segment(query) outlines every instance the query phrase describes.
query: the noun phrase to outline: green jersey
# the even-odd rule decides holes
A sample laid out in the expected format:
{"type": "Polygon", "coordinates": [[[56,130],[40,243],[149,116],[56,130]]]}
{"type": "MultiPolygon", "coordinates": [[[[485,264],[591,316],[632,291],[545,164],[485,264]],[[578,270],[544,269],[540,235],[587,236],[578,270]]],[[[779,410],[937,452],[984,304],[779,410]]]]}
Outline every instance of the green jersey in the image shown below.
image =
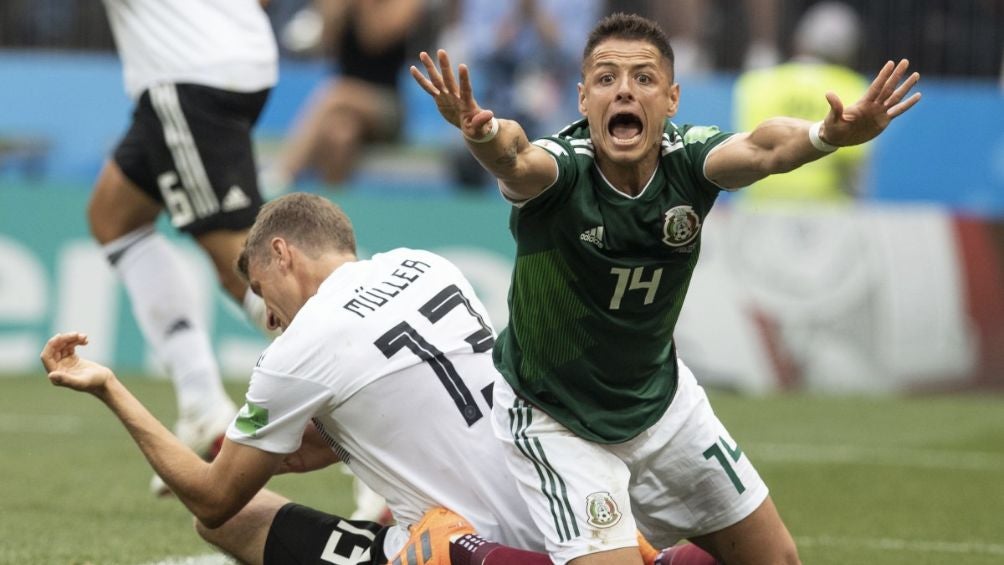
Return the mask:
{"type": "Polygon", "coordinates": [[[706,178],[703,169],[708,153],[731,135],[712,127],[677,126],[666,119],[660,163],[648,185],[634,198],[613,189],[596,166],[586,120],[574,123],[556,135],[533,142],[553,155],[558,165],[558,180],[541,194],[513,208],[509,225],[518,246],[509,297],[510,322],[500,335],[494,351],[496,365],[516,392],[580,436],[600,443],[617,443],[633,437],[660,419],[676,390],[677,370],[673,331],[700,251],[700,227],[721,189],[706,178]]]}

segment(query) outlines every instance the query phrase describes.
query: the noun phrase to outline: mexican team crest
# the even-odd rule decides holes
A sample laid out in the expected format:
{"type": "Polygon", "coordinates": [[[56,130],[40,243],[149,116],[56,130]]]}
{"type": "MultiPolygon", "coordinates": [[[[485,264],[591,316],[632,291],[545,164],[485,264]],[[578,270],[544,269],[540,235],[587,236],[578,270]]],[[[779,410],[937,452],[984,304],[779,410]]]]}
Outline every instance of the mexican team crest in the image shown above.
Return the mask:
{"type": "Polygon", "coordinates": [[[619,511],[615,502],[610,494],[606,492],[599,492],[588,495],[586,500],[587,512],[587,523],[596,528],[608,528],[613,526],[618,523],[622,515],[619,511]]]}
{"type": "Polygon", "coordinates": [[[679,247],[687,244],[696,239],[700,229],[700,218],[691,206],[682,205],[671,208],[664,213],[664,233],[663,242],[672,247],[679,247]]]}

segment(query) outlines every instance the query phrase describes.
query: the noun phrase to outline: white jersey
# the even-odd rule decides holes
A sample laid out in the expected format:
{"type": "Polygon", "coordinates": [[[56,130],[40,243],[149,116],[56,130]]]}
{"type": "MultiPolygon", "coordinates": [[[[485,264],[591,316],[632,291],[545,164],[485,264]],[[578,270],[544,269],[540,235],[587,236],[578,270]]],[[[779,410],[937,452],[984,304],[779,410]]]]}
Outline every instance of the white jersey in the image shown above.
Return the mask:
{"type": "Polygon", "coordinates": [[[134,99],[150,86],[161,83],[193,83],[236,92],[253,92],[274,86],[278,77],[277,47],[270,23],[258,0],[104,0],[113,34],[123,66],[126,92],[134,99]]]}
{"type": "Polygon", "coordinates": [[[274,453],[291,453],[299,447],[303,429],[312,419],[356,476],[384,498],[400,526],[388,534],[384,550],[392,556],[407,539],[406,527],[418,521],[428,508],[444,505],[468,519],[481,535],[498,542],[533,550],[543,550],[543,537],[535,527],[503,459],[503,444],[493,436],[490,406],[493,388],[500,377],[490,357],[495,335],[485,308],[459,270],[444,258],[430,252],[402,248],[338,267],[321,285],[316,295],[309,299],[282,334],[263,353],[252,374],[245,405],[227,434],[231,440],[274,453]]]}

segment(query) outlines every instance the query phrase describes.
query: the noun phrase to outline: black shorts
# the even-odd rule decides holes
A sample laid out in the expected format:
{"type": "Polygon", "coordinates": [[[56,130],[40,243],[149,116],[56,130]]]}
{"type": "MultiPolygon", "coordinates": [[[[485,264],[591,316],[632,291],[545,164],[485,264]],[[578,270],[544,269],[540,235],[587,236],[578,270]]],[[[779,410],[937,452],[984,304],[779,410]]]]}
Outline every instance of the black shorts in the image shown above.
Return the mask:
{"type": "Polygon", "coordinates": [[[349,520],[294,503],[287,503],[278,511],[268,532],[264,550],[264,565],[330,565],[334,563],[349,565],[384,565],[388,560],[383,551],[383,542],[388,528],[374,522],[349,520]]]}
{"type": "Polygon", "coordinates": [[[251,226],[262,203],[257,178],[252,133],[270,92],[239,93],[193,84],[161,84],[144,91],[133,112],[132,124],[114,152],[114,160],[128,178],[150,196],[164,205],[176,229],[195,235],[219,229],[242,230],[251,226]]]}

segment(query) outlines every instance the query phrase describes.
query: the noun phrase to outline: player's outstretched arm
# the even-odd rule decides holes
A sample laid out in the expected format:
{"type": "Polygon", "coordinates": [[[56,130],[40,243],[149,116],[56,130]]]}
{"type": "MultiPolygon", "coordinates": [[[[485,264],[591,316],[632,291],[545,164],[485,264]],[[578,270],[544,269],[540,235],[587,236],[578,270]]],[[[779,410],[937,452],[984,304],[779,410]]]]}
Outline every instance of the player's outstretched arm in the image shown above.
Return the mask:
{"type": "Polygon", "coordinates": [[[515,200],[531,199],[552,184],[557,177],[557,165],[547,152],[531,144],[522,127],[515,121],[496,118],[491,110],[481,108],[475,100],[468,66],[460,64],[455,76],[446,50],[437,51],[438,67],[429,54],[422,51],[420,58],[427,72],[427,77],[414,65],[409,70],[420,87],[432,97],[444,119],[460,130],[470,151],[486,169],[500,180],[504,194],[515,200]]]}
{"type": "Polygon", "coordinates": [[[705,170],[708,178],[725,188],[737,188],[749,185],[771,174],[783,173],[820,158],[841,147],[861,144],[874,139],[896,118],[914,106],[921,98],[920,92],[907,96],[919,80],[919,73],[913,73],[906,77],[910,62],[904,59],[899,64],[887,63],[878,74],[860,100],[847,108],[833,91],[825,95],[831,109],[823,120],[816,124],[801,119],[782,117],[765,120],[750,132],[737,134],[709,155],[705,170]]]}
{"type": "Polygon", "coordinates": [[[109,368],[76,355],[76,349],[88,343],[87,335],[76,332],[56,334],[45,344],[40,356],[50,381],[55,385],[93,394],[103,402],[120,420],[155,471],[194,515],[208,527],[216,527],[238,512],[264,485],[278,467],[282,454],[273,454],[225,440],[220,453],[211,464],[204,461],[166,429],[117,378],[109,368]]]}

